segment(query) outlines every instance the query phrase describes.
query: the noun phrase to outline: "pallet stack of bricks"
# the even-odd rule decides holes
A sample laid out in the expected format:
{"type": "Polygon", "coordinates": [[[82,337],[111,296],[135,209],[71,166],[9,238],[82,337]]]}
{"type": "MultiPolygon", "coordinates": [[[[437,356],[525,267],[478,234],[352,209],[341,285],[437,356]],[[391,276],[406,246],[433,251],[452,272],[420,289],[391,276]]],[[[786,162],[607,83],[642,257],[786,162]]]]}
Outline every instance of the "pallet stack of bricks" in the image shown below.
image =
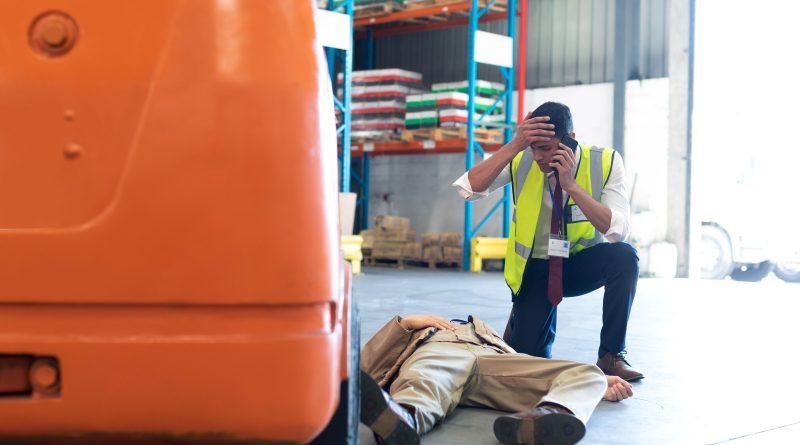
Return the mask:
{"type": "Polygon", "coordinates": [[[422,235],[422,260],[431,263],[460,263],[463,258],[463,239],[461,233],[453,232],[438,232],[436,233],[426,233],[422,235]]]}

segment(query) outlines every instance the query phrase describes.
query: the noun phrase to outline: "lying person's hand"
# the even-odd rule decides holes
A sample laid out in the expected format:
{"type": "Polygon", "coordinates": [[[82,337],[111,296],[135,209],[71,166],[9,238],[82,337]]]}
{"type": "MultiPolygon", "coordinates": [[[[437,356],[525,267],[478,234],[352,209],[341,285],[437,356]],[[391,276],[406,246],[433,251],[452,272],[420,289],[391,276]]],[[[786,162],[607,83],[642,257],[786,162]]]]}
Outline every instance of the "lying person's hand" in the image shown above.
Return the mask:
{"type": "Polygon", "coordinates": [[[607,376],[608,386],[603,398],[605,400],[615,402],[620,401],[633,396],[632,385],[619,377],[615,376],[607,376]]]}
{"type": "Polygon", "coordinates": [[[430,327],[446,330],[455,331],[455,325],[443,318],[432,315],[412,315],[401,318],[400,323],[403,328],[410,331],[424,329],[430,327]]]}

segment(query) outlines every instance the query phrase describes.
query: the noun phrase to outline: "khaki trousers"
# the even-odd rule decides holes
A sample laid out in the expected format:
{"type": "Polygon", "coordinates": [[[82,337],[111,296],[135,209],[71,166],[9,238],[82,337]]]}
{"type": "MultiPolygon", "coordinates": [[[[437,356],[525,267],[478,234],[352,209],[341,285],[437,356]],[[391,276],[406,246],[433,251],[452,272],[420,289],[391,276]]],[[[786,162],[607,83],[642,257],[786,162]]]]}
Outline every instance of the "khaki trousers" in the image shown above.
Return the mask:
{"type": "Polygon", "coordinates": [[[545,401],[567,407],[585,424],[607,389],[607,379],[597,366],[561,360],[546,359],[527,355],[502,353],[493,347],[482,343],[475,335],[471,324],[460,325],[456,333],[440,331],[419,348],[405,361],[390,388],[390,394],[400,404],[414,407],[418,432],[426,433],[456,409],[459,405],[486,408],[511,412],[528,411],[545,401]]]}

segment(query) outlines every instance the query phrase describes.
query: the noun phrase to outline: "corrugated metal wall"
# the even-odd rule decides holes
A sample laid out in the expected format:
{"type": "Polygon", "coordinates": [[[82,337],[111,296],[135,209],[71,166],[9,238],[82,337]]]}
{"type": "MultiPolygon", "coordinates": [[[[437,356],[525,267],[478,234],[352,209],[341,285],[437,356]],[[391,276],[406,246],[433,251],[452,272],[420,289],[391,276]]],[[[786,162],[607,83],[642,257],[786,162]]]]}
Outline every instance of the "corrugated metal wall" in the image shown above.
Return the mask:
{"type": "MultiPolygon", "coordinates": [[[[608,82],[613,81],[614,51],[615,0],[530,0],[528,14],[527,88],[545,87],[608,82]]],[[[380,38],[375,40],[375,68],[397,67],[422,72],[426,83],[466,80],[467,58],[467,31],[466,26],[420,33],[380,38]]],[[[654,78],[667,76],[669,0],[641,0],[638,76],[631,77],[654,78]]],[[[500,81],[501,77],[495,67],[479,65],[479,78],[500,81]]],[[[505,33],[505,21],[482,23],[479,28],[492,32],[505,33]]],[[[356,69],[363,68],[363,45],[359,45],[356,55],[356,69]]]]}

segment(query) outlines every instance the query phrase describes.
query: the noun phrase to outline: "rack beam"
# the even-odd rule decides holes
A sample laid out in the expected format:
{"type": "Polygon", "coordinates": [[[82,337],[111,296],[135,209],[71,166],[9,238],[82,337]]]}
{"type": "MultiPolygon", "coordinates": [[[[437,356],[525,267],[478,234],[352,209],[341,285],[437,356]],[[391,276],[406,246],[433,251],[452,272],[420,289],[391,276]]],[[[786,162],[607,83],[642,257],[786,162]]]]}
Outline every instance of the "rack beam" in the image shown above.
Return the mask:
{"type": "MultiPolygon", "coordinates": [[[[426,23],[379,28],[372,30],[372,37],[386,37],[405,34],[443,29],[467,25],[469,22],[469,17],[455,17],[439,21],[426,23]]],[[[482,23],[503,20],[507,19],[507,12],[495,12],[482,15],[478,22],[482,23]]],[[[355,40],[361,40],[367,38],[365,31],[360,31],[355,34],[355,40]]]]}
{"type": "MultiPolygon", "coordinates": [[[[467,145],[467,139],[446,139],[439,141],[419,141],[405,142],[399,141],[395,142],[373,143],[356,143],[351,146],[351,155],[361,155],[365,154],[374,155],[401,155],[465,153],[467,145]]],[[[484,150],[491,152],[497,151],[501,148],[502,144],[483,144],[484,150]]]]}

